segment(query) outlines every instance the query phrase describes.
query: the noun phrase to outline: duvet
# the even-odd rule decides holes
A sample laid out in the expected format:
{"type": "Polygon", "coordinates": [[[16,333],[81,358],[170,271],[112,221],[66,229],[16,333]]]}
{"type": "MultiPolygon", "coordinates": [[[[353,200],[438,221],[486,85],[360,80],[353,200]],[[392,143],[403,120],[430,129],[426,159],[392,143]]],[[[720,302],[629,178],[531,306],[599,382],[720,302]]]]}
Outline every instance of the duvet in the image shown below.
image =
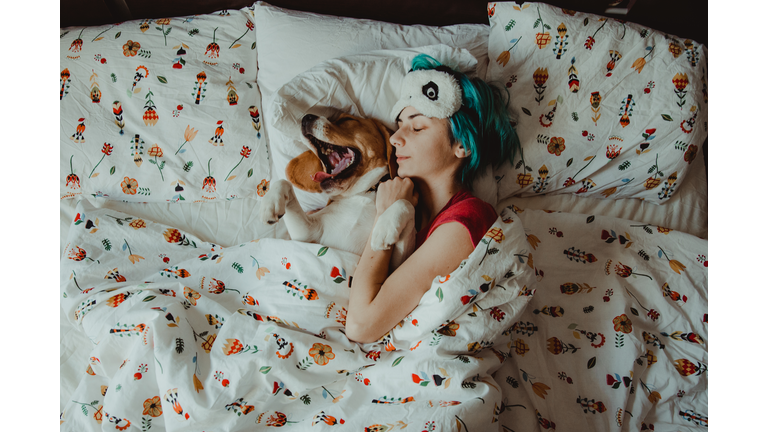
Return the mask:
{"type": "Polygon", "coordinates": [[[500,427],[499,416],[506,413],[504,385],[493,376],[516,348],[514,335],[521,315],[534,292],[536,273],[533,250],[519,218],[511,208],[505,210],[471,255],[453,273],[437,277],[417,308],[378,342],[360,345],[347,340],[344,329],[349,286],[359,256],[319,245],[272,238],[226,247],[210,243],[174,228],[80,202],[71,227],[61,266],[61,302],[67,317],[93,344],[88,357],[83,359],[81,380],[61,414],[62,430],[250,431],[284,426],[299,430],[344,429],[374,431],[405,430],[487,430],[500,427]]]}
{"type": "Polygon", "coordinates": [[[511,205],[524,227],[524,235],[535,259],[529,260],[536,276],[535,295],[509,331],[510,356],[494,375],[503,388],[503,407],[500,422],[504,431],[564,430],[583,431],[670,431],[701,430],[708,427],[708,276],[707,241],[672,229],[610,217],[523,209],[511,205]]]}

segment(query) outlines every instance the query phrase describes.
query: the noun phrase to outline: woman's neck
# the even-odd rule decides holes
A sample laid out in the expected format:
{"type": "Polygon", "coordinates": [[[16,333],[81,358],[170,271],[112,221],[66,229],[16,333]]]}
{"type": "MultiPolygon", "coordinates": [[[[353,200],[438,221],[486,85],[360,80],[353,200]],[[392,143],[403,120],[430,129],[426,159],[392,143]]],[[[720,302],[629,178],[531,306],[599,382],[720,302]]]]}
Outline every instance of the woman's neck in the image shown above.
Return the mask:
{"type": "Polygon", "coordinates": [[[429,224],[453,197],[457,193],[466,188],[458,181],[426,181],[422,179],[412,179],[419,194],[418,203],[416,209],[418,217],[417,231],[423,228],[429,224]]]}

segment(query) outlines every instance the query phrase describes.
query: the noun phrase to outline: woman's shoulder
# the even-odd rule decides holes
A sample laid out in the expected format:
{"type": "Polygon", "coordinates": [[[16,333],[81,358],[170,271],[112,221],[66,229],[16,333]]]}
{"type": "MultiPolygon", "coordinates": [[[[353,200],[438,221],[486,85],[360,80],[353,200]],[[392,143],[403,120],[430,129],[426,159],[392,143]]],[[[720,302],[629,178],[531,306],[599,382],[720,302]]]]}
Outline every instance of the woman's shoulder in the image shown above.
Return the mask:
{"type": "Polygon", "coordinates": [[[459,215],[467,214],[469,216],[482,216],[491,217],[495,220],[497,216],[497,213],[492,205],[475,196],[470,191],[463,191],[458,194],[456,201],[446,210],[450,210],[448,213],[459,215]]]}

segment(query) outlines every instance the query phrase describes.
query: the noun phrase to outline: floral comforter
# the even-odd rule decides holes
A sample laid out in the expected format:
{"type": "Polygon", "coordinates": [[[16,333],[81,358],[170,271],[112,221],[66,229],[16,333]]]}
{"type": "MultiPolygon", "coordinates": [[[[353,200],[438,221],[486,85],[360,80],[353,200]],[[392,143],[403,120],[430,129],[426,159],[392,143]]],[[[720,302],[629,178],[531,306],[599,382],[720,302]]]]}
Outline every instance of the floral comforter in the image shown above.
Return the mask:
{"type": "Polygon", "coordinates": [[[504,394],[499,420],[504,431],[578,430],[601,431],[665,431],[700,430],[708,427],[708,313],[707,241],[687,234],[662,227],[606,217],[522,209],[511,206],[521,219],[531,255],[527,261],[536,274],[535,294],[523,313],[509,330],[510,357],[494,375],[504,394]]]}
{"type": "MultiPolygon", "coordinates": [[[[300,430],[350,429],[372,431],[407,430],[488,430],[499,427],[508,410],[504,401],[510,384],[493,378],[493,373],[508,362],[522,311],[531,298],[535,281],[532,252],[519,217],[512,210],[503,213],[472,254],[455,272],[437,278],[416,309],[377,343],[361,345],[350,342],[343,333],[350,280],[359,257],[320,245],[267,238],[229,247],[208,243],[171,227],[105,209],[97,209],[80,202],[61,264],[61,303],[67,316],[93,343],[88,357],[82,359],[82,377],[61,415],[61,430],[232,431],[287,426],[300,430]]],[[[524,366],[551,385],[551,380],[532,366],[524,366]]]]}

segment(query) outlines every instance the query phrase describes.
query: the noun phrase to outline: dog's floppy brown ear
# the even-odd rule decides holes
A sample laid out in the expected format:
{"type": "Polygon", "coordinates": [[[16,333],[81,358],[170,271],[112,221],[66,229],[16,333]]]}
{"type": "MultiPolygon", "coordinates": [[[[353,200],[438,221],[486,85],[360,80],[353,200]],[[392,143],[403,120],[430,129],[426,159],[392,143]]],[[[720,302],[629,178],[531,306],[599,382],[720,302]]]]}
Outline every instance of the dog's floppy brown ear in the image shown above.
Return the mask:
{"type": "Polygon", "coordinates": [[[394,146],[390,142],[391,133],[387,127],[380,121],[374,119],[377,126],[384,140],[386,148],[386,155],[388,163],[389,169],[389,174],[391,179],[397,176],[398,166],[396,160],[397,158],[394,150],[394,146]]]}
{"type": "Polygon", "coordinates": [[[294,185],[300,189],[312,193],[321,193],[322,189],[319,183],[314,181],[312,177],[315,173],[324,171],[323,167],[319,159],[311,150],[308,150],[290,161],[286,167],[285,173],[288,180],[294,185]]]}

